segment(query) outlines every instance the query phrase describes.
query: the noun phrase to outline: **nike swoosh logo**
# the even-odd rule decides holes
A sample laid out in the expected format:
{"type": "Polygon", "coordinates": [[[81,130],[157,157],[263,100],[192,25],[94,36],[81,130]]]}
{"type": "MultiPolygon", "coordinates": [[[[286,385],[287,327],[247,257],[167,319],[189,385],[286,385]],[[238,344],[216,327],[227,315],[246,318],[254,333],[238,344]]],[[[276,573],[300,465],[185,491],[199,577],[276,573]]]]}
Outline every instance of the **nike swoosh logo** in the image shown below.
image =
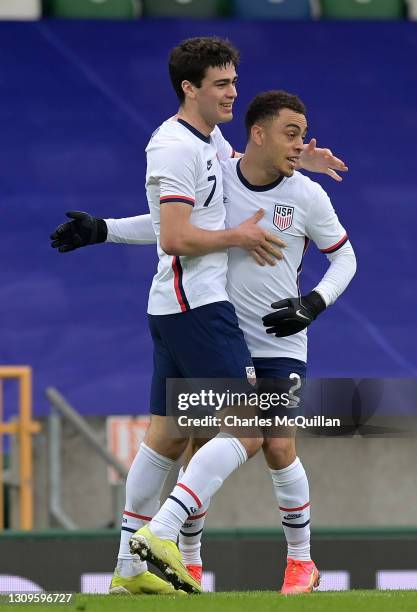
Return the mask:
{"type": "Polygon", "coordinates": [[[302,314],[300,310],[297,310],[296,313],[297,316],[309,321],[310,319],[311,318],[307,317],[306,316],[302,314]]]}

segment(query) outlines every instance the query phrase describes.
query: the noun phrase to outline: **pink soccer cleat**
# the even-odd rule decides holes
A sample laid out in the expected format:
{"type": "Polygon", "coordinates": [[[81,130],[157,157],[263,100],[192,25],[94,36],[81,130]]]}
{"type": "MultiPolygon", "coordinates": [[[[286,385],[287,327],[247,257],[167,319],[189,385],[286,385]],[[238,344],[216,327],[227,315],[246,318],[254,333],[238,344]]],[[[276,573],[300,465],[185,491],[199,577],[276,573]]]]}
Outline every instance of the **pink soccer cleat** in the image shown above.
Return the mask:
{"type": "Polygon", "coordinates": [[[306,593],[310,593],[319,586],[320,579],[320,575],[313,561],[302,561],[288,558],[283,584],[280,592],[285,595],[289,595],[306,593]]]}
{"type": "Polygon", "coordinates": [[[202,575],[202,566],[200,565],[186,565],[187,570],[190,575],[201,585],[202,575]]]}

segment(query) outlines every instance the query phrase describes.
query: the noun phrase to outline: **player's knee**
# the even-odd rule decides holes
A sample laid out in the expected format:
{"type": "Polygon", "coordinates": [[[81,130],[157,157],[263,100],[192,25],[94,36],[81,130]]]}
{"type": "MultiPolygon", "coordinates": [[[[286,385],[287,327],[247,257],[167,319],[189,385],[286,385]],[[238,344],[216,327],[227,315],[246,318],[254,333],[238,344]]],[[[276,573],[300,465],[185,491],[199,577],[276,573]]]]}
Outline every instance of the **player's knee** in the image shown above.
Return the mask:
{"type": "Polygon", "coordinates": [[[146,445],[156,452],[172,460],[177,460],[184,451],[187,445],[188,438],[178,438],[178,432],[172,429],[172,420],[168,417],[163,417],[152,415],[151,422],[144,441],[146,445]]]}
{"type": "Polygon", "coordinates": [[[181,456],[185,449],[187,445],[187,439],[180,438],[176,439],[167,439],[159,437],[154,436],[154,437],[146,439],[145,440],[146,445],[150,447],[150,448],[164,457],[171,459],[175,461],[181,456]]]}
{"type": "Polygon", "coordinates": [[[268,465],[273,469],[283,469],[292,463],[295,459],[296,455],[295,442],[295,438],[278,438],[265,438],[263,445],[263,451],[268,465]]]}
{"type": "Polygon", "coordinates": [[[262,446],[263,440],[262,438],[247,438],[245,439],[241,439],[240,441],[245,448],[248,458],[248,459],[254,456],[259,450],[262,446]]]}

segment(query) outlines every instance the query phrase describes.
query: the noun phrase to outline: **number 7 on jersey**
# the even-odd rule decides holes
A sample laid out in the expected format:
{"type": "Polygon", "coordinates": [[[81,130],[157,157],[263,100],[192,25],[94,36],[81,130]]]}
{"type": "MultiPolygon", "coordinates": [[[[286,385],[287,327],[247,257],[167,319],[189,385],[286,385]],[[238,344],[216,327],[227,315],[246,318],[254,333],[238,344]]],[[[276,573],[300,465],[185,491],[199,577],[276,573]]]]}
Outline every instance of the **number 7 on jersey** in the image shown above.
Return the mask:
{"type": "Polygon", "coordinates": [[[207,207],[211,201],[214,195],[216,188],[217,181],[215,175],[212,175],[208,177],[208,181],[213,181],[213,185],[209,195],[204,204],[203,203],[203,207],[207,207]]]}

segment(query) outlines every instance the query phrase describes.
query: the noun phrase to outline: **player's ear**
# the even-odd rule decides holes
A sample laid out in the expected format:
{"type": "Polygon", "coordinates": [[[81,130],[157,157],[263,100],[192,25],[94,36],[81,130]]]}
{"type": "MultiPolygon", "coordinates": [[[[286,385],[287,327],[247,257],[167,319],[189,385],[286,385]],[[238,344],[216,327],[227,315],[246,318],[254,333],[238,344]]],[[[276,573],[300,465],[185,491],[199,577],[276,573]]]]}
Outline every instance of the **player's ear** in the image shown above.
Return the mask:
{"type": "Polygon", "coordinates": [[[190,81],[186,80],[183,80],[181,84],[185,97],[187,98],[195,99],[196,95],[196,87],[190,81]]]}
{"type": "Polygon", "coordinates": [[[251,128],[250,138],[256,145],[261,146],[264,144],[264,131],[261,125],[254,124],[251,128]]]}

